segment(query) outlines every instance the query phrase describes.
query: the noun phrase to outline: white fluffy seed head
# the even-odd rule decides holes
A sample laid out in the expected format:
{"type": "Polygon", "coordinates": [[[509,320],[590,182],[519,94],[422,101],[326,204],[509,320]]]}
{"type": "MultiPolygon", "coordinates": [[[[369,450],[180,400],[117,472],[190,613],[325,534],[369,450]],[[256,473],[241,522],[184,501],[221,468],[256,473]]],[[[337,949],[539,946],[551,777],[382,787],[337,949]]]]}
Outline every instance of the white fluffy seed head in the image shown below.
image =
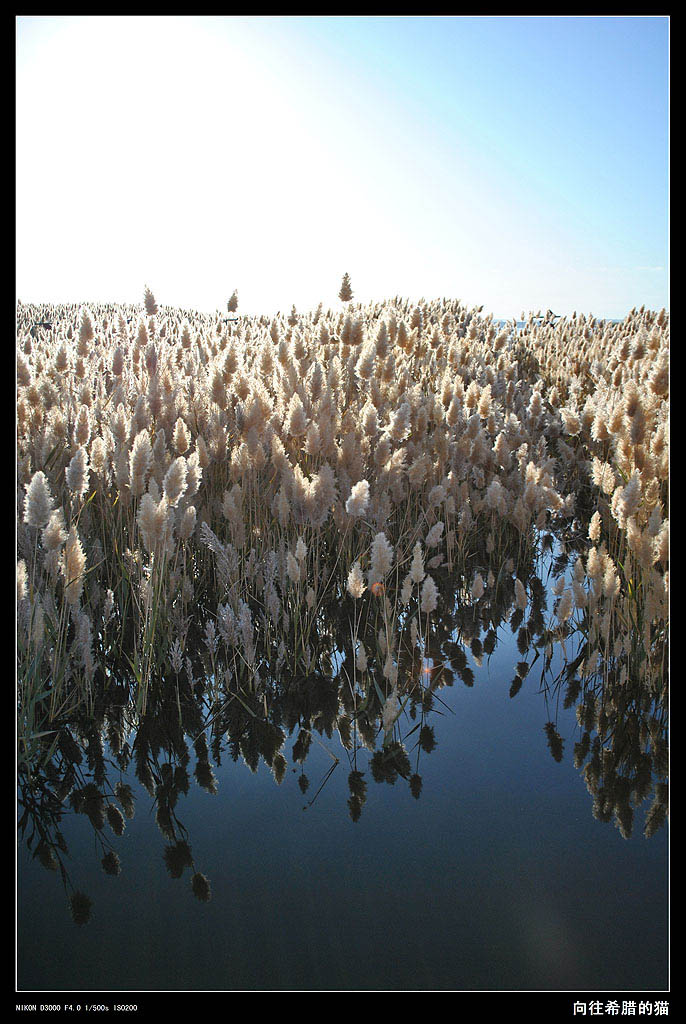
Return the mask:
{"type": "Polygon", "coordinates": [[[178,532],[179,538],[183,541],[187,542],[194,532],[196,523],[196,510],[193,505],[189,505],[184,511],[179,525],[178,532]]]}
{"type": "Polygon", "coordinates": [[[589,539],[595,544],[597,544],[600,538],[602,521],[600,512],[596,510],[593,514],[590,521],[588,532],[589,539]]]}
{"type": "Polygon", "coordinates": [[[363,479],[354,484],[349,497],[346,502],[346,512],[353,517],[359,517],[365,514],[369,504],[370,488],[367,480],[363,479]]]}
{"type": "Polygon", "coordinates": [[[409,576],[411,582],[418,584],[423,581],[425,574],[424,561],[422,551],[421,542],[417,541],[413,550],[413,557],[410,569],[409,576]]]}
{"type": "Polygon", "coordinates": [[[350,595],[355,599],[360,598],[364,592],[366,588],[363,574],[360,567],[360,562],[356,561],[349,572],[347,580],[347,589],[350,595]]]}
{"type": "Polygon", "coordinates": [[[187,465],[184,456],[178,456],[171,464],[164,478],[163,485],[163,490],[170,507],[175,508],[185,493],[187,485],[187,465]]]}
{"type": "Polygon", "coordinates": [[[24,522],[32,526],[42,529],[49,521],[54,505],[54,500],[50,490],[46,476],[42,471],[37,471],[26,488],[26,492],[24,508],[24,522]]]}
{"type": "Polygon", "coordinates": [[[429,548],[436,547],[441,541],[444,529],[444,523],[441,521],[435,523],[428,532],[425,539],[426,546],[429,548]]]}
{"type": "Polygon", "coordinates": [[[86,558],[76,527],[72,527],[67,538],[63,555],[63,572],[65,580],[65,599],[72,607],[76,607],[79,603],[84,583],[84,571],[86,563],[86,558]]]}
{"type": "Polygon", "coordinates": [[[63,511],[60,508],[53,511],[48,522],[42,532],[41,538],[43,549],[49,552],[58,550],[64,543],[67,537],[63,511]]]}
{"type": "Polygon", "coordinates": [[[129,484],[134,497],[140,496],[145,490],[152,462],[153,454],[149,435],[147,430],[142,430],[135,436],[129,457],[129,484]]]}
{"type": "Polygon", "coordinates": [[[433,612],[436,608],[438,603],[438,591],[435,582],[431,576],[427,575],[422,585],[421,592],[421,611],[426,614],[433,612]]]}
{"type": "Polygon", "coordinates": [[[90,472],[88,461],[88,455],[85,447],[80,447],[70,461],[65,471],[66,480],[69,491],[77,498],[82,498],[87,491],[90,472]]]}
{"type": "Polygon", "coordinates": [[[296,584],[300,582],[302,574],[301,565],[300,563],[293,553],[289,551],[287,554],[286,569],[289,579],[296,584]]]}
{"type": "Polygon", "coordinates": [[[562,622],[566,621],[569,617],[573,609],[573,594],[570,589],[566,589],[563,593],[560,599],[556,610],[556,614],[559,621],[562,622]]]}
{"type": "Polygon", "coordinates": [[[19,604],[27,597],[27,587],[28,579],[25,561],[22,559],[17,562],[16,578],[17,584],[17,603],[19,604]]]}
{"type": "Polygon", "coordinates": [[[370,585],[384,580],[390,571],[393,560],[393,548],[387,538],[385,533],[381,530],[374,538],[371,548],[371,562],[369,572],[369,581],[370,585]]]}

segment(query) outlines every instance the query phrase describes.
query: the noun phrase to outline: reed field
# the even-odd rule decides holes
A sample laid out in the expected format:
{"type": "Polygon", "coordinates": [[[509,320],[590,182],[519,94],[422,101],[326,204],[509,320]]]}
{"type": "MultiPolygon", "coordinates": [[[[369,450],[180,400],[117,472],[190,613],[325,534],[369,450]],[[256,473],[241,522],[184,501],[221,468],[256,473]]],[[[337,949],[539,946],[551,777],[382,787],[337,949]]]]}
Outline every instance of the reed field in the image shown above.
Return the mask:
{"type": "MultiPolygon", "coordinates": [[[[466,655],[488,657],[504,628],[516,634],[521,655],[510,693],[513,699],[536,662],[544,685],[576,710],[580,730],[573,757],[594,798],[594,813],[630,833],[633,807],[650,796],[646,835],[666,819],[669,592],[669,318],[665,311],[633,309],[623,321],[532,315],[504,324],[453,299],[355,303],[346,274],[336,307],[261,316],[242,316],[235,292],[225,313],[205,314],[159,305],[147,287],[141,305],[17,305],[17,681],[18,763],[25,780],[38,775],[88,721],[119,751],[128,731],[157,716],[192,738],[211,779],[207,741],[218,722],[251,767],[262,757],[279,777],[289,760],[302,765],[312,740],[336,730],[349,747],[353,732],[374,755],[377,772],[411,776],[400,732],[410,713],[414,727],[456,673],[470,686],[466,655]],[[557,656],[565,667],[553,680],[544,675],[557,656]]],[[[114,795],[97,800],[97,815],[123,821],[114,795]]],[[[351,816],[359,815],[365,788],[350,774],[351,816]]],[[[546,728],[553,757],[562,756],[552,712],[546,728]]],[[[140,767],[152,791],[170,781],[152,777],[139,748],[140,767]]],[[[430,729],[422,723],[421,741],[431,746],[430,729]]]]}

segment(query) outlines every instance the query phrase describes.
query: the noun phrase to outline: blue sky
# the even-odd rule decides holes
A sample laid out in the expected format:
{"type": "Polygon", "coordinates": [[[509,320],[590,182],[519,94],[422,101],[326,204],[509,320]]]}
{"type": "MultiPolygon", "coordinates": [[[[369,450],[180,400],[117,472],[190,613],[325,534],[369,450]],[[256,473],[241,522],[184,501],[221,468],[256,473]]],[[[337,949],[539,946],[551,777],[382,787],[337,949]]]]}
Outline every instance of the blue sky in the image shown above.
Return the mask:
{"type": "Polygon", "coordinates": [[[235,287],[244,312],[334,305],[343,271],[350,272],[356,299],[453,297],[505,317],[540,308],[621,317],[634,305],[668,306],[668,208],[669,20],[666,16],[632,18],[376,17],[21,17],[17,25],[17,296],[24,301],[140,301],[147,282],[161,303],[208,310],[222,308],[235,287]]]}

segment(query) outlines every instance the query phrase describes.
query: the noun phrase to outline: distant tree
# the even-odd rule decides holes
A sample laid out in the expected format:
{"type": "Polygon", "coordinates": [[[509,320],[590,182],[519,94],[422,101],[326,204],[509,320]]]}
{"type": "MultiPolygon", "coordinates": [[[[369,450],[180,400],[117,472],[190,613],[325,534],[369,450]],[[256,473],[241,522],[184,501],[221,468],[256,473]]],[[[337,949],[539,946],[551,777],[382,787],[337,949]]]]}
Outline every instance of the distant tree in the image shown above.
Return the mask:
{"type": "Polygon", "coordinates": [[[233,293],[228,301],[227,306],[228,312],[236,312],[238,307],[238,294],[236,289],[233,293]]]}
{"type": "Polygon", "coordinates": [[[351,300],[353,296],[349,274],[346,272],[343,277],[341,287],[339,293],[339,297],[343,302],[347,302],[351,300]]]}

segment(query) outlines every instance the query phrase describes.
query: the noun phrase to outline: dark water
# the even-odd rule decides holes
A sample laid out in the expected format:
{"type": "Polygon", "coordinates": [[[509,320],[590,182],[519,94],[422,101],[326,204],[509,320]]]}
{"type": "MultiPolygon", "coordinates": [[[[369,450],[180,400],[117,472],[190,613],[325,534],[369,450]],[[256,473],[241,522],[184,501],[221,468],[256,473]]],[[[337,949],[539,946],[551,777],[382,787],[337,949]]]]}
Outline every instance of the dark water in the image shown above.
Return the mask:
{"type": "MultiPolygon", "coordinates": [[[[175,879],[163,857],[170,842],[157,827],[155,801],[130,770],[105,762],[108,786],[122,779],[132,786],[136,811],[119,837],[107,825],[97,832],[86,814],[63,813],[59,826],[69,853],[61,853],[68,884],[19,844],[17,907],[17,986],[20,991],[389,990],[652,990],[668,988],[668,834],[665,826],[648,839],[641,832],[645,808],[637,810],[635,827],[626,839],[612,822],[596,820],[583,776],[573,763],[572,748],[580,733],[573,706],[565,709],[559,695],[542,692],[533,670],[515,697],[509,696],[514,664],[521,659],[512,634],[505,631],[491,657],[473,665],[473,687],[454,677],[423,722],[433,727],[433,741],[417,747],[419,715],[398,720],[412,774],[421,776],[421,793],[413,795],[406,775],[376,779],[370,768],[371,750],[345,750],[337,732],[316,734],[302,769],[289,757],[297,731],[282,746],[288,762],[281,784],[263,759],[254,773],[224,747],[208,758],[216,783],[195,772],[198,757],[190,744],[189,787],[175,802],[175,835],[186,837],[194,863],[175,879]],[[348,779],[352,768],[362,772],[367,791],[359,817],[351,815],[348,779]],[[71,917],[67,896],[73,887],[92,900],[89,922],[79,925],[71,917]],[[102,867],[103,836],[121,860],[121,873],[111,877],[102,867]],[[561,761],[552,757],[544,726],[553,718],[564,744],[561,761]],[[192,871],[202,872],[212,889],[209,901],[197,900],[191,888],[192,871]],[[299,782],[303,769],[310,784],[303,794],[299,782]]],[[[163,749],[155,755],[159,766],[170,758],[163,749]]]]}

